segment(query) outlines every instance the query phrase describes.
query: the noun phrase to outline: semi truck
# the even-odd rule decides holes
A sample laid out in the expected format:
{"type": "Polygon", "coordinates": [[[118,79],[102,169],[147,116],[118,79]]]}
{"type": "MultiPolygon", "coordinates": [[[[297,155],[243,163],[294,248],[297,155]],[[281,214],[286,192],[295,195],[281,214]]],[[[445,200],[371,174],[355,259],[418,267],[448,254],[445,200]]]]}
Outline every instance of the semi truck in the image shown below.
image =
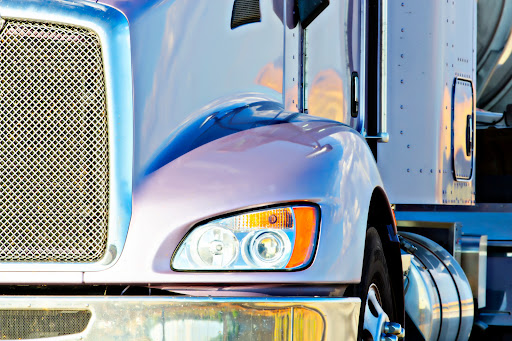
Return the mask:
{"type": "Polygon", "coordinates": [[[0,340],[402,340],[460,340],[507,337],[501,326],[511,326],[509,259],[510,196],[507,187],[511,171],[506,152],[512,108],[505,107],[510,96],[511,3],[467,0],[215,0],[0,0],[0,340]]]}

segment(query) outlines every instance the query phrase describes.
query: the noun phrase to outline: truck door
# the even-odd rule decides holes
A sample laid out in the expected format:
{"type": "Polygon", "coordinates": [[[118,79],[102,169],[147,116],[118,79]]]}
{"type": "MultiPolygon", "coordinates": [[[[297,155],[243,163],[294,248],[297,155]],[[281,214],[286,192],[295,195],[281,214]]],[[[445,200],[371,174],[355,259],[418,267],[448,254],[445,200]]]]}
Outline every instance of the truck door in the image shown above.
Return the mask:
{"type": "MultiPolygon", "coordinates": [[[[300,26],[298,32],[301,36],[297,43],[290,47],[290,51],[298,51],[299,60],[299,111],[344,123],[360,131],[360,114],[352,112],[358,105],[354,100],[354,90],[358,91],[354,86],[355,75],[360,72],[360,13],[359,2],[355,0],[323,0],[319,1],[299,0],[300,26]]],[[[286,57],[286,65],[289,65],[290,58],[286,57]]]]}

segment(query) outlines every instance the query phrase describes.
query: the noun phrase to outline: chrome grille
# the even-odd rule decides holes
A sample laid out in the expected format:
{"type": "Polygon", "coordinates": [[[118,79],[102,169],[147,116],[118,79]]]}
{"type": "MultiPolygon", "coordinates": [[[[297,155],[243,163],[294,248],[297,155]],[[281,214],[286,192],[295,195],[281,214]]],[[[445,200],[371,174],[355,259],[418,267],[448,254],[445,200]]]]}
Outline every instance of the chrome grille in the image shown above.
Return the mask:
{"type": "Polygon", "coordinates": [[[86,328],[91,318],[91,312],[87,310],[0,310],[0,340],[18,340],[42,338],[53,337],[76,334],[83,332],[86,328]]]}
{"type": "Polygon", "coordinates": [[[90,30],[77,27],[28,21],[7,20],[0,34],[0,262],[95,262],[105,254],[107,236],[109,199],[108,138],[105,85],[101,46],[97,34],[90,30]]]}

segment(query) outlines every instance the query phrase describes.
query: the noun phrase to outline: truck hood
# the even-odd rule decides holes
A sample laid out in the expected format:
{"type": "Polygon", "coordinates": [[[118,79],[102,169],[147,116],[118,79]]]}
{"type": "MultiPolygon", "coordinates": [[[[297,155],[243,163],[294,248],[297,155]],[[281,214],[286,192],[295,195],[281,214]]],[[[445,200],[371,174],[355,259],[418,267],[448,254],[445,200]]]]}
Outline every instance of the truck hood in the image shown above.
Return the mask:
{"type": "Polygon", "coordinates": [[[134,184],[139,183],[150,170],[154,170],[155,162],[181,132],[193,122],[204,121],[207,117],[228,107],[234,108],[261,101],[273,102],[278,106],[283,106],[282,85],[283,69],[282,65],[283,51],[282,22],[274,12],[272,3],[261,6],[262,16],[267,21],[265,25],[248,25],[232,31],[230,25],[233,2],[229,1],[219,1],[199,0],[195,1],[177,0],[128,1],[124,0],[105,0],[97,2],[116,8],[125,15],[129,23],[133,80],[134,120],[134,184]]]}

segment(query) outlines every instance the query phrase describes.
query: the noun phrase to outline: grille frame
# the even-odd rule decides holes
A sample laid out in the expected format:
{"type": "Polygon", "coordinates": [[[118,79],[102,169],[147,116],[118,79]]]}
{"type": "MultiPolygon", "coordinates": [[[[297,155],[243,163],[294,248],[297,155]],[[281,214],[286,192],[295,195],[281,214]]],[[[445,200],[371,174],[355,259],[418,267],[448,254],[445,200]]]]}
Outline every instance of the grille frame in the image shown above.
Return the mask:
{"type": "Polygon", "coordinates": [[[98,271],[112,266],[119,258],[125,242],[131,217],[132,197],[133,133],[133,110],[130,39],[128,22],[124,15],[111,7],[69,2],[63,3],[42,0],[38,5],[30,4],[23,0],[15,0],[8,3],[0,3],[0,20],[32,21],[47,24],[64,25],[93,31],[99,38],[102,51],[106,96],[109,155],[108,159],[109,175],[109,190],[108,235],[105,255],[97,262],[0,262],[0,271],[98,271]]]}

